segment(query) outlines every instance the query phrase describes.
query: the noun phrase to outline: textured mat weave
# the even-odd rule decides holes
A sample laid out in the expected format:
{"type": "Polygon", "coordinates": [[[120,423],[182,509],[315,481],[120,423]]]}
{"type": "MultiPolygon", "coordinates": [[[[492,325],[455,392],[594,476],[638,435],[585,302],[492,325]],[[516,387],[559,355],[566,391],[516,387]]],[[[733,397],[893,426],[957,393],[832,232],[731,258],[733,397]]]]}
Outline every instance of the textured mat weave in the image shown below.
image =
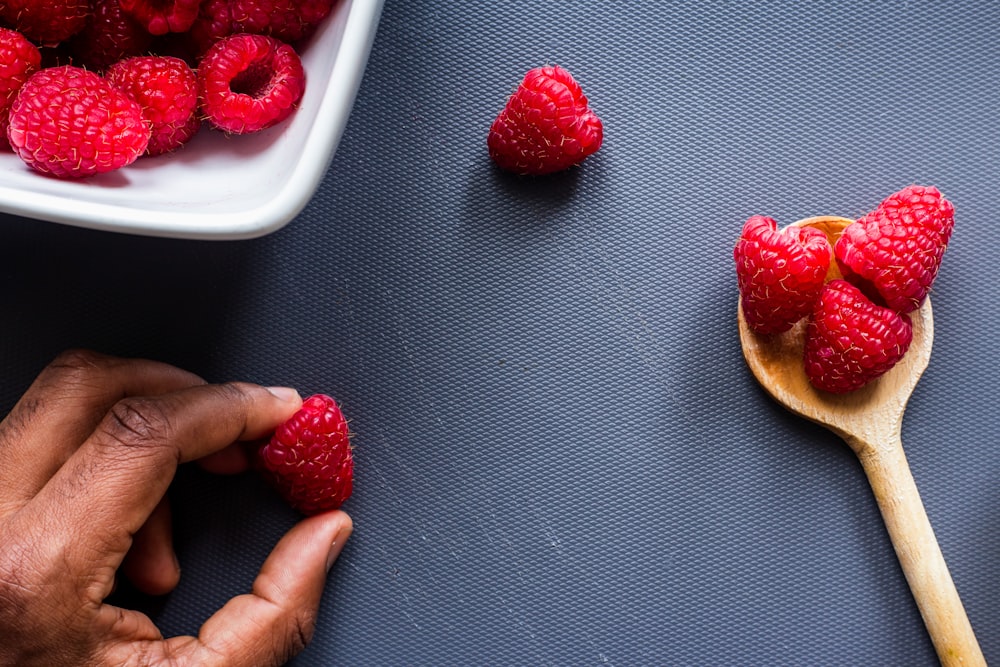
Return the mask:
{"type": "MultiPolygon", "coordinates": [[[[334,393],[352,419],[358,464],[355,496],[348,503],[357,531],[332,574],[314,642],[293,665],[933,665],[935,658],[859,465],[837,438],[784,412],[758,389],[743,364],[736,334],[732,244],[745,217],[763,212],[785,223],[817,213],[857,216],[908,183],[937,184],[957,206],[957,228],[933,295],[937,339],[931,364],[910,403],[902,434],[916,481],[988,661],[1000,661],[999,396],[993,387],[1000,358],[994,339],[1000,320],[996,273],[1000,130],[1000,5],[990,2],[477,2],[389,0],[350,124],[319,193],[297,220],[268,238],[236,243],[195,243],[114,236],[10,218],[3,220],[0,269],[8,286],[0,298],[10,323],[2,346],[4,406],[10,406],[39,367],[64,346],[82,346],[173,361],[215,380],[243,379],[334,393]],[[605,146],[579,170],[537,182],[506,177],[492,169],[485,152],[486,128],[525,69],[558,62],[576,75],[606,126],[605,146]]],[[[248,587],[268,550],[296,518],[251,476],[219,481],[187,470],[173,494],[184,580],[174,595],[144,603],[166,633],[192,633],[221,602],[248,587]]]]}

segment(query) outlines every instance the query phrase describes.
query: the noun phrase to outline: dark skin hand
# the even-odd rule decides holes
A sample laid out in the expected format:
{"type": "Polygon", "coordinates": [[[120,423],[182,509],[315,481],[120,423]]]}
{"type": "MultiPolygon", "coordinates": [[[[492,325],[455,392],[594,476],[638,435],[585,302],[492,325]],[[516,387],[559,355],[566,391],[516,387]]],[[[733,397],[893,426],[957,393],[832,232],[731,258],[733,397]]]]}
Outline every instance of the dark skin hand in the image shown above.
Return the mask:
{"type": "Polygon", "coordinates": [[[142,591],[159,595],[175,588],[181,575],[172,546],[169,509],[164,497],[179,464],[195,460],[212,472],[231,473],[247,468],[241,443],[263,438],[298,409],[302,400],[294,390],[239,383],[210,385],[191,373],[157,362],[109,357],[86,351],[66,352],[45,368],[0,426],[0,645],[0,665],[149,666],[278,666],[303,649],[311,638],[327,573],[353,528],[349,517],[339,510],[302,520],[280,540],[262,567],[249,593],[234,597],[205,622],[198,636],[164,638],[148,616],[105,603],[120,570],[142,591]]]}

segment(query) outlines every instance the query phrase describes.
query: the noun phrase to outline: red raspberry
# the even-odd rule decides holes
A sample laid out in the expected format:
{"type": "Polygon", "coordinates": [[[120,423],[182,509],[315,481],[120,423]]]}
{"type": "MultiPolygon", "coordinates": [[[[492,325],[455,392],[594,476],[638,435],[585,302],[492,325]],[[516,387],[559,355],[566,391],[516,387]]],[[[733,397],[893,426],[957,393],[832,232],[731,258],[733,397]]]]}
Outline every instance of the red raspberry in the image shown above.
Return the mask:
{"type": "Polygon", "coordinates": [[[46,46],[58,44],[84,28],[90,9],[89,0],[1,0],[0,5],[0,18],[10,26],[37,44],[46,46]]]}
{"type": "Polygon", "coordinates": [[[319,23],[330,13],[334,0],[203,0],[198,17],[189,32],[200,53],[206,51],[214,42],[223,37],[239,33],[268,35],[286,43],[295,43],[312,34],[319,23]]]}
{"type": "Polygon", "coordinates": [[[153,35],[161,35],[171,32],[183,33],[190,29],[198,14],[200,0],[119,0],[121,9],[132,17],[153,35]]]}
{"type": "Polygon", "coordinates": [[[589,107],[588,100],[571,74],[560,66],[531,69],[492,124],[487,140],[490,157],[502,169],[522,175],[541,175],[563,170],[576,165],[599,148],[603,139],[603,124],[589,107]]]}
{"type": "Polygon", "coordinates": [[[747,219],[733,252],[743,313],[748,325],[758,333],[769,334],[787,331],[798,321],[810,313],[822,289],[832,257],[832,251],[825,233],[811,227],[791,227],[779,232],[773,218],[757,215],[747,219]]]}
{"type": "Polygon", "coordinates": [[[299,411],[277,429],[269,443],[259,450],[258,462],[266,477],[289,504],[307,516],[338,508],[351,496],[353,483],[353,459],[347,422],[335,401],[329,396],[318,394],[306,399],[299,411]]]}
{"type": "Polygon", "coordinates": [[[138,56],[117,62],[110,67],[105,75],[106,79],[138,103],[142,109],[143,116],[151,126],[151,134],[146,154],[153,156],[174,150],[191,139],[199,129],[201,121],[197,114],[197,91],[195,74],[187,64],[179,58],[163,56],[138,56]]]}
{"type": "Polygon", "coordinates": [[[0,133],[5,136],[8,123],[8,112],[17,93],[25,81],[40,67],[41,55],[39,49],[20,33],[16,31],[0,27],[0,133]]]}
{"type": "Polygon", "coordinates": [[[858,286],[873,300],[900,312],[909,312],[918,308],[926,297],[937,274],[954,226],[954,207],[936,188],[913,185],[889,196],[873,211],[847,227],[835,247],[837,261],[845,278],[858,286]]]}
{"type": "Polygon", "coordinates": [[[197,72],[200,102],[203,113],[214,126],[229,133],[240,134],[254,132],[276,124],[290,115],[304,92],[305,77],[300,58],[291,46],[268,36],[239,34],[221,39],[212,46],[199,64],[197,72]]]}
{"type": "Polygon", "coordinates": [[[145,151],[150,134],[139,105],[98,75],[85,69],[67,65],[42,69],[34,73],[23,85],[11,107],[8,132],[10,144],[23,161],[37,171],[62,178],[79,178],[113,170],[130,164],[145,151]]]}
{"type": "Polygon", "coordinates": [[[233,33],[248,33],[269,35],[285,42],[294,42],[310,35],[319,22],[329,14],[334,0],[230,0],[233,33]]]}
{"type": "Polygon", "coordinates": [[[806,330],[804,348],[804,368],[811,384],[821,390],[836,393],[844,393],[858,389],[891,369],[904,355],[912,340],[912,326],[908,316],[874,304],[857,288],[844,280],[831,280],[823,290],[816,308],[810,317],[806,330]]]}
{"type": "Polygon", "coordinates": [[[230,7],[230,0],[202,0],[198,16],[189,31],[185,33],[192,44],[196,56],[200,58],[213,44],[222,38],[233,34],[230,7]]]}
{"type": "Polygon", "coordinates": [[[149,51],[153,41],[152,35],[129,15],[122,10],[118,0],[92,0],[93,12],[84,28],[70,39],[70,44],[76,64],[98,71],[104,71],[109,65],[127,57],[140,55],[149,51]]]}

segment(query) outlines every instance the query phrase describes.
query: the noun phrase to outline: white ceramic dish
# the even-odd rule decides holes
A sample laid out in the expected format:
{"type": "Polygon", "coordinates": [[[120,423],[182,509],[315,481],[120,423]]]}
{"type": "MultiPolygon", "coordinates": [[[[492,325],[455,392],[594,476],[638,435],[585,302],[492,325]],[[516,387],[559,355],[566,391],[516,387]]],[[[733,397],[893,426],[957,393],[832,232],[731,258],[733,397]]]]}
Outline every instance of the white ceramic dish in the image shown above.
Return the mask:
{"type": "Polygon", "coordinates": [[[172,154],[140,159],[126,168],[79,181],[54,179],[34,173],[10,151],[0,152],[0,211],[51,222],[140,235],[196,239],[240,239],[260,236],[277,230],[294,218],[311,199],[326,171],[344,129],[365,68],[384,0],[339,0],[302,53],[307,86],[298,109],[288,120],[254,135],[228,136],[204,127],[191,142],[172,154]]]}

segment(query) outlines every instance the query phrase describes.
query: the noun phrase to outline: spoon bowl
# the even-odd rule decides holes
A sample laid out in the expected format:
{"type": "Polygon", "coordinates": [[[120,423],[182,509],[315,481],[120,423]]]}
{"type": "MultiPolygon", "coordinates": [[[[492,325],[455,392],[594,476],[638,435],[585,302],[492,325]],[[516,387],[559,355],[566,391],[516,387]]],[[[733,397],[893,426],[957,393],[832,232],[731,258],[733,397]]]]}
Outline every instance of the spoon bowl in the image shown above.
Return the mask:
{"type": "MultiPolygon", "coordinates": [[[[885,374],[856,391],[837,395],[813,388],[804,372],[803,353],[806,322],[802,321],[784,334],[760,335],[750,329],[739,306],[736,312],[743,355],[755,379],[772,398],[795,414],[822,425],[843,438],[859,458],[871,486],[901,566],[942,665],[950,667],[986,664],[924,509],[902,448],[901,425],[908,400],[929,362],[933,340],[933,318],[930,299],[910,315],[913,327],[912,343],[903,358],[885,374]]],[[[794,226],[811,226],[825,232],[833,245],[851,220],[830,215],[799,220],[794,226]]],[[[840,277],[836,262],[832,262],[827,280],[840,277]]]]}

